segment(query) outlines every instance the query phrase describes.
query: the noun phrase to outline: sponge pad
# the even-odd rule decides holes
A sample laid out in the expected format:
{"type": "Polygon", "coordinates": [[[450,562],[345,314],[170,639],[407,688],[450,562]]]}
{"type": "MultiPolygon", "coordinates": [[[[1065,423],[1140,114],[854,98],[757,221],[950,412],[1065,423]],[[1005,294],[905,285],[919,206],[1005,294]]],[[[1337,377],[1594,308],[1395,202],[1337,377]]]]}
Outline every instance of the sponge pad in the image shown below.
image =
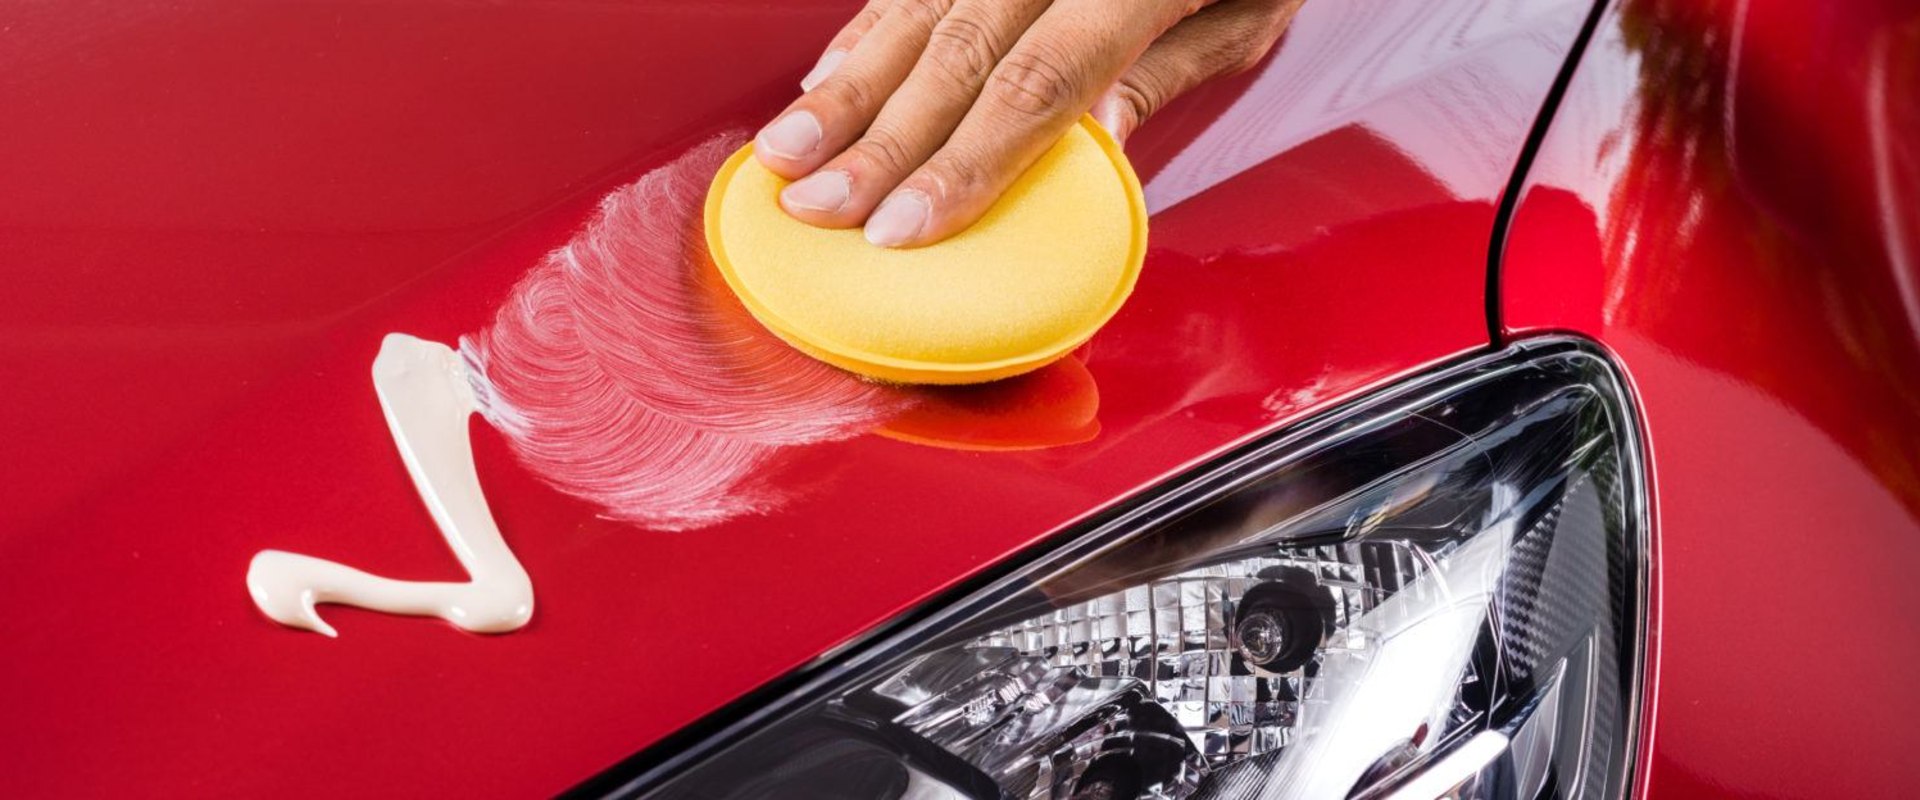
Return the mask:
{"type": "Polygon", "coordinates": [[[1137,178],[1112,139],[1088,116],[1040,158],[973,227],[937,244],[915,249],[885,249],[868,244],[859,229],[822,229],[794,220],[777,203],[785,182],[752,159],[750,143],[724,163],[709,193],[705,214],[706,236],[718,269],[749,311],[767,328],[803,352],[850,371],[891,382],[952,384],[990,381],[1035,369],[1072,352],[1112,316],[1133,289],[1145,252],[1147,218],[1137,178]]]}

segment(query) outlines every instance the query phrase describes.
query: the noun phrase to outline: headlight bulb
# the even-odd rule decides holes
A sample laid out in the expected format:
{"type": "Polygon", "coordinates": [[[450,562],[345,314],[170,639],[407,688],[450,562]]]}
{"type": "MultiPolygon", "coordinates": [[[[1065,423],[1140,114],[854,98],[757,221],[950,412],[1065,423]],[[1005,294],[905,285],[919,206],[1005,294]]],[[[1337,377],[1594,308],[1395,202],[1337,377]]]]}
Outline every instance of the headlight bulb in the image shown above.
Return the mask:
{"type": "Polygon", "coordinates": [[[1232,639],[1237,652],[1249,665],[1274,673],[1290,673],[1308,663],[1319,649],[1333,622],[1335,602],[1331,594],[1321,586],[1309,570],[1298,567],[1277,567],[1261,571],[1264,581],[1252,587],[1239,601],[1234,617],[1232,639]]]}

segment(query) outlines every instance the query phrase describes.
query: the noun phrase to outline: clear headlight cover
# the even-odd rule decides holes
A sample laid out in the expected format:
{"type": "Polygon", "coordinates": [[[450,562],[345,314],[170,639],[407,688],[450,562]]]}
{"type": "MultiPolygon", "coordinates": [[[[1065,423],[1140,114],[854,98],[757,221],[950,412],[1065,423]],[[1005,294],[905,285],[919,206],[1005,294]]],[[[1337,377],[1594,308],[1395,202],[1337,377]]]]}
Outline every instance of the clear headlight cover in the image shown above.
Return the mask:
{"type": "Polygon", "coordinates": [[[622,786],[622,793],[674,798],[1076,798],[1621,797],[1630,774],[1644,597],[1643,501],[1633,420],[1621,384],[1604,357],[1570,340],[1546,340],[1437,373],[1272,438],[1143,498],[993,583],[821,669],[802,688],[622,786]]]}

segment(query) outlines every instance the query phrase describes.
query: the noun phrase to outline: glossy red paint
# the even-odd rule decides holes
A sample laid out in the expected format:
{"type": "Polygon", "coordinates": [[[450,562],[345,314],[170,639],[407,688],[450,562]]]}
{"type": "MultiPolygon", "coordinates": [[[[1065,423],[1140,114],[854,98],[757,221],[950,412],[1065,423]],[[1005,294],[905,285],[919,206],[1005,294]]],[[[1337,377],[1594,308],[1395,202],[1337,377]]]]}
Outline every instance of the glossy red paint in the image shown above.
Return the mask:
{"type": "Polygon", "coordinates": [[[1641,398],[1653,469],[1657,536],[1655,640],[1641,774],[1645,797],[1909,797],[1920,784],[1920,765],[1908,751],[1920,693],[1906,677],[1920,654],[1912,626],[1920,613],[1920,405],[1920,202],[1920,9],[1909,3],[1688,2],[1625,0],[1604,17],[1531,171],[1502,259],[1503,317],[1509,335],[1570,329],[1599,339],[1619,355],[1641,398]]]}
{"type": "Polygon", "coordinates": [[[488,639],[428,621],[329,608],[339,641],[277,627],[252,609],[241,582],[249,557],[269,545],[338,559],[393,577],[450,578],[457,574],[391,447],[366,372],[382,336],[397,330],[445,342],[483,326],[512,283],[586,219],[598,197],[718,130],[756,124],[784,102],[848,3],[463,6],[400,4],[62,5],[6,9],[0,60],[0,236],[7,287],[0,324],[0,371],[9,381],[0,427],[8,458],[0,488],[0,638],[1,794],[34,795],[528,795],[564,788],[1097,508],[1231,444],[1419,368],[1487,345],[1481,298],[1494,202],[1586,3],[1310,3],[1278,54],[1256,73],[1209,87],[1171,108],[1132,143],[1156,209],[1152,254],[1134,300],[1083,355],[1099,396],[1095,439],[1050,449],[988,452],[926,447],[875,436],[797,449],[768,476],[799,497],[781,513],[668,535],[605,521],[519,469],[495,431],[475,426],[478,467],[502,528],[535,579],[539,610],[524,632],[488,639]]]}

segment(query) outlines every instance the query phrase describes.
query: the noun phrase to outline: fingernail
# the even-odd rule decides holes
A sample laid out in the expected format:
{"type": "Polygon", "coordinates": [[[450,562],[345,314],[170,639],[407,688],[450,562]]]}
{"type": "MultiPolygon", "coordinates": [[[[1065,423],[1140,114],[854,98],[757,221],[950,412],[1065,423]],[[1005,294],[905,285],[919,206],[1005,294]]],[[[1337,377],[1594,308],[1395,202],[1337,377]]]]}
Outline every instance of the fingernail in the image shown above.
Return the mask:
{"type": "Polygon", "coordinates": [[[846,205],[850,196],[850,177],[845,171],[831,170],[813,174],[789,185],[781,193],[781,202],[789,211],[798,210],[837,212],[846,205]]]}
{"type": "Polygon", "coordinates": [[[816,117],[810,111],[800,110],[787,114],[762,130],[757,137],[757,146],[779,157],[787,159],[797,159],[807,156],[818,146],[822,138],[822,128],[816,117]]]}
{"type": "Polygon", "coordinates": [[[885,247],[897,247],[911,240],[925,225],[930,215],[930,204],[925,194],[916,190],[902,190],[888,197],[869,218],[864,229],[865,238],[874,245],[885,247]]]}
{"type": "Polygon", "coordinates": [[[835,71],[849,54],[846,50],[834,49],[826,52],[800,82],[803,91],[811,91],[835,71]]]}

